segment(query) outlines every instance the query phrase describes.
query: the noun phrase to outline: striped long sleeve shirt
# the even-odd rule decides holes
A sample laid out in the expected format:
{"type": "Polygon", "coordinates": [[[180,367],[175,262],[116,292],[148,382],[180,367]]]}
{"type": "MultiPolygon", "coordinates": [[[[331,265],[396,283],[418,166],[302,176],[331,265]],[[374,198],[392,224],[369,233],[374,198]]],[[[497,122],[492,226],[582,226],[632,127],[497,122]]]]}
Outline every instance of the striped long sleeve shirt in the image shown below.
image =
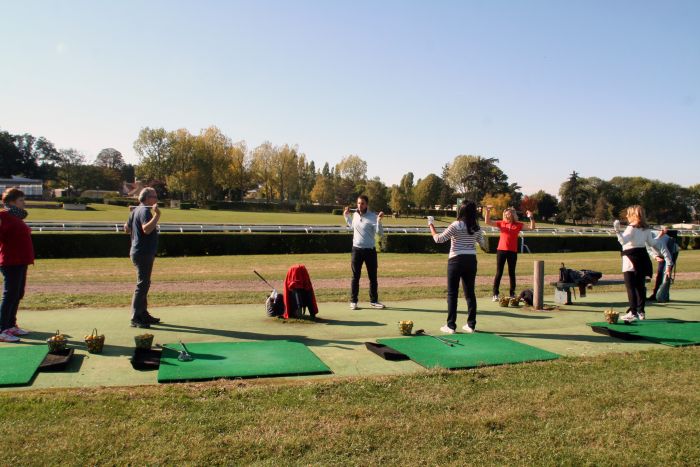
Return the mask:
{"type": "Polygon", "coordinates": [[[451,239],[451,245],[449,254],[449,258],[459,255],[466,254],[476,254],[476,246],[477,242],[481,246],[482,250],[486,250],[486,242],[482,229],[470,234],[465,224],[460,221],[455,221],[446,228],[442,233],[433,235],[433,238],[436,243],[443,243],[451,239]]]}

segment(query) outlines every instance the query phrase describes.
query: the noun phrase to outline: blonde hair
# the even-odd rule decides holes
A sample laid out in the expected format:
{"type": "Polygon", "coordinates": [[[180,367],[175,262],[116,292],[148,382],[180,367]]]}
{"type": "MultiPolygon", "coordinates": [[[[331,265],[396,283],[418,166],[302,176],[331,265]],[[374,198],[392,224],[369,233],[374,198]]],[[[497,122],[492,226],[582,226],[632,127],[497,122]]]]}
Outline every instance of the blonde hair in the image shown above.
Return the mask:
{"type": "Polygon", "coordinates": [[[506,212],[510,212],[511,214],[511,221],[509,222],[517,222],[518,220],[518,216],[516,211],[513,207],[509,207],[503,210],[503,220],[506,220],[506,212]]]}
{"type": "Polygon", "coordinates": [[[628,207],[626,213],[629,220],[631,224],[635,224],[636,227],[645,229],[649,228],[646,218],[644,208],[640,205],[633,205],[628,207]]]}

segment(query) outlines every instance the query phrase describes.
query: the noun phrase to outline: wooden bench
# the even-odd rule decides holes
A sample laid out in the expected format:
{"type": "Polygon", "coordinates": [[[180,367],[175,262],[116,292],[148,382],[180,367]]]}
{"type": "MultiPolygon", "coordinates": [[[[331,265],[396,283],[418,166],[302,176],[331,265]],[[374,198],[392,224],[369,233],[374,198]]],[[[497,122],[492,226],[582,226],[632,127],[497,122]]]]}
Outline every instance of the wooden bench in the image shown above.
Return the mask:
{"type": "MultiPolygon", "coordinates": [[[[571,288],[579,288],[578,283],[564,282],[558,282],[552,282],[549,284],[555,287],[555,303],[560,304],[568,305],[572,304],[571,297],[571,288]]],[[[595,284],[590,284],[580,290],[580,297],[586,297],[586,289],[594,286],[619,285],[624,284],[624,280],[600,280],[595,284]]],[[[647,283],[651,280],[647,278],[646,281],[647,283]]]]}

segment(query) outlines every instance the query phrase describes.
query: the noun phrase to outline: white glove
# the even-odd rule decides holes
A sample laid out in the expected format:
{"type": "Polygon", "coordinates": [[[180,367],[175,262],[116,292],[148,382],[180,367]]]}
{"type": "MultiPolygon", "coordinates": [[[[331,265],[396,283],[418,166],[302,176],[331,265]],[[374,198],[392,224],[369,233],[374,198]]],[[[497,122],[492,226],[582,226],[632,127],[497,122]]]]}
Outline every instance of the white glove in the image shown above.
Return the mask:
{"type": "Polygon", "coordinates": [[[613,224],[613,227],[615,231],[619,231],[620,229],[620,222],[619,220],[615,220],[613,224]]]}
{"type": "Polygon", "coordinates": [[[427,216],[427,219],[428,225],[433,225],[434,223],[434,217],[432,216],[427,216]]]}

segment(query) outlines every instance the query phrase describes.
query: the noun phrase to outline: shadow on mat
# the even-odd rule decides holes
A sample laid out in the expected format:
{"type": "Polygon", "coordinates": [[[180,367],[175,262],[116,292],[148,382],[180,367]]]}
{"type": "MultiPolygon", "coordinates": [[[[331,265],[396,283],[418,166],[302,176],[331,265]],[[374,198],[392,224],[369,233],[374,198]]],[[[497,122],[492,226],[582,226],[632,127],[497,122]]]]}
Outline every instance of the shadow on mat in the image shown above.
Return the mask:
{"type": "Polygon", "coordinates": [[[502,337],[523,338],[530,338],[554,340],[575,341],[597,343],[620,343],[620,340],[606,335],[581,335],[559,334],[548,334],[521,332],[494,332],[502,337]]]}
{"type": "Polygon", "coordinates": [[[159,330],[174,332],[181,332],[204,335],[226,337],[226,338],[246,340],[286,340],[312,346],[324,346],[345,349],[352,349],[347,346],[362,345],[363,341],[348,340],[322,339],[312,338],[300,335],[272,334],[267,334],[243,331],[237,331],[171,324],[163,324],[153,327],[151,332],[159,330]]]}
{"type": "Polygon", "coordinates": [[[349,326],[351,327],[356,326],[387,326],[387,324],[378,322],[370,321],[357,321],[341,320],[321,318],[316,318],[316,322],[320,324],[336,325],[349,326]]]}

